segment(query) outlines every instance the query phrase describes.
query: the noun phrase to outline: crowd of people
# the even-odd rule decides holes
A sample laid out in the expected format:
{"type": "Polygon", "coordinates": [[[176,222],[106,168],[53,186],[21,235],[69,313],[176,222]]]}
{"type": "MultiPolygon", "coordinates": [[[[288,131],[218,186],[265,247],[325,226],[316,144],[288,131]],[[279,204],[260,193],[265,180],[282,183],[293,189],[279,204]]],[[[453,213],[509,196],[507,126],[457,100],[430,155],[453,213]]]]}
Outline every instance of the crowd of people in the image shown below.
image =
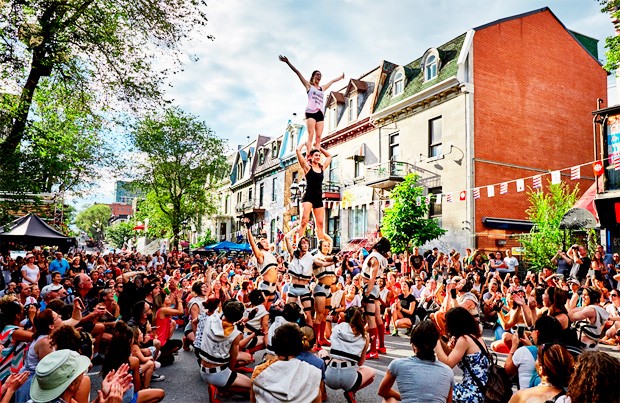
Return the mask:
{"type": "Polygon", "coordinates": [[[244,257],[202,256],[176,252],[148,255],[127,251],[107,254],[75,252],[66,255],[37,248],[22,258],[1,257],[0,300],[1,402],[89,402],[92,382],[86,373],[92,365],[101,365],[102,383],[95,400],[103,402],[157,402],[165,398],[165,389],[151,386],[166,379],[158,373],[159,367],[173,365],[178,350],[193,350],[199,362],[195,372],[206,384],[210,401],[216,402],[226,395],[241,394],[255,402],[290,401],[308,402],[326,400],[326,387],[342,391],[348,402],[356,401],[356,392],[373,383],[376,371],[364,363],[389,353],[384,335],[410,336],[413,357],[392,360],[377,393],[385,401],[483,401],[493,354],[505,357],[504,370],[518,385],[512,401],[620,401],[620,363],[598,347],[605,343],[617,350],[620,339],[620,259],[600,246],[591,260],[585,247],[574,245],[554,257],[549,266],[536,273],[522,270],[512,251],[488,253],[467,250],[463,258],[455,251],[443,253],[436,249],[422,253],[415,247],[407,257],[391,253],[388,239],[380,238],[369,251],[333,254],[329,239],[319,239],[318,248],[311,251],[309,238],[299,236],[296,227],[283,237],[284,253],[278,255],[264,233],[253,234],[246,222],[252,254],[244,257]],[[482,338],[483,328],[492,329],[496,340],[487,348],[482,338]],[[462,381],[456,383],[453,370],[456,365],[463,371],[462,381]],[[182,329],[183,339],[174,336],[177,328],[182,329]]]}

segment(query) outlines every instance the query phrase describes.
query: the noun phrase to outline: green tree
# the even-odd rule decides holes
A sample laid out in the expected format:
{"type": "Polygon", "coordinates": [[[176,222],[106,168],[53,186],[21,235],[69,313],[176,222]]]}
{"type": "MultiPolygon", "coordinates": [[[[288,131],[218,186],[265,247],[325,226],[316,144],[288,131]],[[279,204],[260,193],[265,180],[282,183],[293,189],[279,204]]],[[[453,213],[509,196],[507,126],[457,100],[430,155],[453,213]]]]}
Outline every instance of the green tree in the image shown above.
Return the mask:
{"type": "Polygon", "coordinates": [[[399,184],[392,190],[391,198],[394,202],[392,206],[385,211],[381,224],[381,230],[383,235],[390,240],[392,251],[399,253],[404,252],[410,247],[414,245],[420,246],[443,235],[446,231],[439,227],[437,219],[428,219],[428,205],[424,202],[423,187],[417,184],[418,176],[414,174],[410,174],[405,177],[404,181],[399,184]],[[421,199],[421,203],[416,203],[419,196],[421,199]]]}
{"type": "MultiPolygon", "coordinates": [[[[620,35],[609,37],[607,37],[605,41],[605,47],[607,50],[606,54],[607,60],[604,67],[607,71],[611,72],[617,69],[618,65],[620,62],[620,35]]],[[[609,13],[617,33],[620,31],[620,0],[599,0],[600,4],[604,7],[600,10],[604,13],[609,13]]]]}
{"type": "Polygon", "coordinates": [[[88,234],[92,238],[98,241],[104,238],[106,229],[109,225],[109,220],[111,216],[111,210],[109,206],[104,204],[94,204],[77,214],[75,221],[77,227],[88,234]]]}
{"type": "Polygon", "coordinates": [[[131,139],[137,151],[144,155],[137,164],[137,170],[142,175],[137,181],[147,193],[147,200],[151,205],[155,204],[171,233],[173,246],[178,246],[179,235],[182,227],[192,221],[199,226],[201,216],[215,211],[215,205],[212,193],[216,185],[228,172],[224,150],[224,141],[216,136],[205,123],[175,107],[168,107],[163,112],[150,114],[137,124],[131,134],[131,139]]]}
{"type": "Polygon", "coordinates": [[[29,111],[35,92],[43,77],[54,75],[98,94],[98,99],[104,107],[115,107],[119,102],[133,108],[148,107],[161,98],[161,85],[167,75],[177,71],[181,60],[180,44],[192,32],[206,25],[205,0],[161,0],[155,1],[99,0],[34,1],[2,0],[0,7],[0,80],[14,83],[20,88],[17,100],[11,107],[12,125],[0,147],[0,155],[11,155],[17,150],[24,137],[29,111]],[[164,63],[158,63],[156,57],[169,56],[164,63]]]}
{"type": "Polygon", "coordinates": [[[113,247],[118,248],[122,248],[125,242],[130,239],[134,237],[135,233],[133,229],[134,225],[128,222],[120,222],[106,228],[105,235],[106,233],[106,239],[113,247]]]}
{"type": "Polygon", "coordinates": [[[526,211],[528,218],[534,225],[530,233],[522,236],[519,240],[524,250],[524,258],[536,271],[548,266],[553,257],[565,244],[573,244],[573,239],[564,230],[560,229],[560,224],[563,217],[574,205],[578,196],[578,184],[571,190],[569,185],[563,182],[559,184],[550,184],[547,192],[541,191],[529,191],[530,206],[526,211]],[[565,241],[565,236],[569,237],[565,241]]]}

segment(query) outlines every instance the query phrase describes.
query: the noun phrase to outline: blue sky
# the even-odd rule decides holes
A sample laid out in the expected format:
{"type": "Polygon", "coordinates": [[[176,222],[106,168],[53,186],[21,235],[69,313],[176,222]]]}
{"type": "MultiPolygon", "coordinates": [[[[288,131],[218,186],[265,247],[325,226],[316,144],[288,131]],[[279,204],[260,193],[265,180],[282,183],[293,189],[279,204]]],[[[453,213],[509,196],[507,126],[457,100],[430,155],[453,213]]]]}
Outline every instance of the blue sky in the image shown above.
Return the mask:
{"type": "MultiPolygon", "coordinates": [[[[199,35],[190,38],[184,47],[188,54],[196,54],[200,60],[184,65],[184,71],[176,75],[168,94],[183,109],[200,117],[222,138],[228,140],[229,148],[233,149],[259,134],[275,137],[282,134],[289,118],[295,112],[302,115],[306,102],[305,92],[299,80],[277,56],[283,53],[306,77],[315,69],[321,70],[324,83],[344,72],[346,78],[331,89],[343,87],[349,78],[356,78],[374,68],[384,59],[402,65],[419,57],[430,47],[439,45],[475,27],[502,18],[548,6],[569,29],[599,39],[599,54],[603,55],[604,38],[613,35],[613,27],[608,16],[601,13],[599,2],[595,0],[390,0],[209,0],[207,8],[208,24],[205,31],[215,36],[213,42],[199,35]]],[[[114,176],[108,173],[93,193],[73,201],[80,207],[95,202],[113,202],[114,176]]]]}

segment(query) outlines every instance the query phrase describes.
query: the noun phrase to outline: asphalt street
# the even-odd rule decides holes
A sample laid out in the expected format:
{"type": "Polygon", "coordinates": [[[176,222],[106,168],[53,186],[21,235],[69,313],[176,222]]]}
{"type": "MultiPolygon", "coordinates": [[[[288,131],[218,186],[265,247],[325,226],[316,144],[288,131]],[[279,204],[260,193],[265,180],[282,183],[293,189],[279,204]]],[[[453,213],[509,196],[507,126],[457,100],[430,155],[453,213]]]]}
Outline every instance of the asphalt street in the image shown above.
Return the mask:
{"type": "MultiPolygon", "coordinates": [[[[180,351],[175,357],[175,364],[161,369],[156,372],[167,377],[163,382],[152,383],[151,387],[164,389],[166,393],[165,402],[208,402],[207,387],[201,380],[196,360],[193,352],[180,351]]],[[[412,352],[407,338],[401,330],[401,335],[397,337],[386,335],[385,340],[388,353],[384,355],[378,360],[368,360],[365,365],[372,367],[376,370],[376,376],[373,384],[361,390],[356,394],[358,402],[380,402],[377,391],[389,364],[393,359],[411,356],[412,352]]],[[[96,397],[96,392],[100,385],[101,379],[99,374],[100,366],[95,366],[90,371],[92,386],[91,398],[96,397]]],[[[339,403],[346,401],[341,391],[335,391],[327,388],[328,402],[339,403]]],[[[491,343],[494,334],[486,328],[483,335],[487,345],[491,343]]],[[[455,366],[455,382],[460,382],[462,378],[462,372],[455,366]]],[[[238,398],[222,399],[223,402],[244,402],[248,399],[238,398]]],[[[611,353],[620,359],[620,353],[611,351],[609,346],[603,346],[602,350],[611,353]]],[[[506,355],[498,353],[498,361],[502,366],[506,355]]],[[[174,338],[181,338],[181,333],[178,329],[174,338]]]]}

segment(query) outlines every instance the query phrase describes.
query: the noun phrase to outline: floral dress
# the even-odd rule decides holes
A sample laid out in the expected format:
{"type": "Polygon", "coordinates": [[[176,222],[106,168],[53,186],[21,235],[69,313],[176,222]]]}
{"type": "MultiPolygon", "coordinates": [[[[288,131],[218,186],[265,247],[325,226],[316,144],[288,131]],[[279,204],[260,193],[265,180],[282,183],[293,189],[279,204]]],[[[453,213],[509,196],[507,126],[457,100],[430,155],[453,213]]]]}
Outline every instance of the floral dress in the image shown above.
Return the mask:
{"type": "Polygon", "coordinates": [[[482,384],[486,384],[488,379],[488,369],[490,365],[488,358],[480,351],[477,352],[469,355],[464,355],[462,360],[458,364],[459,368],[463,371],[463,379],[461,383],[455,384],[453,392],[453,402],[484,402],[484,395],[479,389],[470,371],[471,370],[480,381],[482,384]],[[465,366],[464,362],[467,362],[469,369],[465,366]]]}

